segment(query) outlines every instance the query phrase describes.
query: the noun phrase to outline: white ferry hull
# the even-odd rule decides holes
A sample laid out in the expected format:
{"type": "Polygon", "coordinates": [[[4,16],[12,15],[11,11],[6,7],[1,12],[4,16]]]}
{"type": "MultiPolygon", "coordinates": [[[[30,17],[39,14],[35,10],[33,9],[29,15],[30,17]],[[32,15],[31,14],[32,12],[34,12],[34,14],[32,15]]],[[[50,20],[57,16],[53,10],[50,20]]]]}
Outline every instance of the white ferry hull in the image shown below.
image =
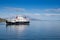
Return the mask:
{"type": "Polygon", "coordinates": [[[29,24],[29,21],[23,22],[12,22],[6,21],[6,24],[10,25],[14,25],[25,24],[29,24]]]}

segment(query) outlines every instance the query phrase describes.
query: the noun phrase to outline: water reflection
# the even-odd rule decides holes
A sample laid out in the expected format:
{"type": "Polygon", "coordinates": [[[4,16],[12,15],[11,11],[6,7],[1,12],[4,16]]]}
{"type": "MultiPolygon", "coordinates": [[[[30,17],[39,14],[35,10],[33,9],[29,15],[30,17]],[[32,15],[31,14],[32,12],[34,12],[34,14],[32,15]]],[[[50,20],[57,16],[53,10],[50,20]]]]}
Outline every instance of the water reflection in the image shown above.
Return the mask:
{"type": "Polygon", "coordinates": [[[39,39],[44,40],[58,40],[59,39],[60,40],[60,21],[31,21],[29,26],[28,24],[24,25],[26,24],[16,25],[6,25],[6,27],[4,23],[4,25],[0,25],[0,39],[13,40],[41,40],[39,39]]]}
{"type": "Polygon", "coordinates": [[[10,34],[21,36],[23,33],[24,35],[24,33],[27,29],[29,26],[29,24],[24,24],[20,25],[6,25],[6,31],[9,35],[10,34]]]}

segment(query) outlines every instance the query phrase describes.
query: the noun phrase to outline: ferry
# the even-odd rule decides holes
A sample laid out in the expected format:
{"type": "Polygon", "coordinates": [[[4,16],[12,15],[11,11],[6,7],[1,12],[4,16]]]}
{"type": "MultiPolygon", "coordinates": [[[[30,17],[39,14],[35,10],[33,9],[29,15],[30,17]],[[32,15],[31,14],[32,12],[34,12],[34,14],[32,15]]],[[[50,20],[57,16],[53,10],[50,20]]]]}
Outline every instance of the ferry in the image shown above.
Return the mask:
{"type": "Polygon", "coordinates": [[[8,19],[6,20],[6,24],[10,25],[15,24],[29,24],[30,21],[29,18],[28,18],[25,16],[16,16],[16,17],[12,19],[8,19]]]}

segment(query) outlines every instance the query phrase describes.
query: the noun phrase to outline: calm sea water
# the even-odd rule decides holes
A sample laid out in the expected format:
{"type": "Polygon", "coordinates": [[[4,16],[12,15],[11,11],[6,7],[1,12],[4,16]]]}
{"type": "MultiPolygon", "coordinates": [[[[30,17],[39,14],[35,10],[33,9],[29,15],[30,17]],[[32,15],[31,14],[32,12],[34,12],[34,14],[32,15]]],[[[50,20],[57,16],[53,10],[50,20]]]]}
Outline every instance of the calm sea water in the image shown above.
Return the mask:
{"type": "Polygon", "coordinates": [[[50,21],[51,20],[47,21],[42,20],[40,21],[31,21],[29,25],[8,25],[8,26],[3,22],[4,23],[0,23],[0,40],[60,40],[60,21],[52,21],[54,20],[50,21]]]}

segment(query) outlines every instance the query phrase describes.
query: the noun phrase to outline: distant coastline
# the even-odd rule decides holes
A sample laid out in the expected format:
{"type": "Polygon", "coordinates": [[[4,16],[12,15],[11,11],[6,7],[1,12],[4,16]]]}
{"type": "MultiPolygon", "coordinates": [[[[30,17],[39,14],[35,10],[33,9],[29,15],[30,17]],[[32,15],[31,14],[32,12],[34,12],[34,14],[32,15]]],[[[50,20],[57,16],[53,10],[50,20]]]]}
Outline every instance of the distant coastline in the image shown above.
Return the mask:
{"type": "Polygon", "coordinates": [[[2,18],[0,18],[0,22],[5,22],[6,20],[2,18]]]}

